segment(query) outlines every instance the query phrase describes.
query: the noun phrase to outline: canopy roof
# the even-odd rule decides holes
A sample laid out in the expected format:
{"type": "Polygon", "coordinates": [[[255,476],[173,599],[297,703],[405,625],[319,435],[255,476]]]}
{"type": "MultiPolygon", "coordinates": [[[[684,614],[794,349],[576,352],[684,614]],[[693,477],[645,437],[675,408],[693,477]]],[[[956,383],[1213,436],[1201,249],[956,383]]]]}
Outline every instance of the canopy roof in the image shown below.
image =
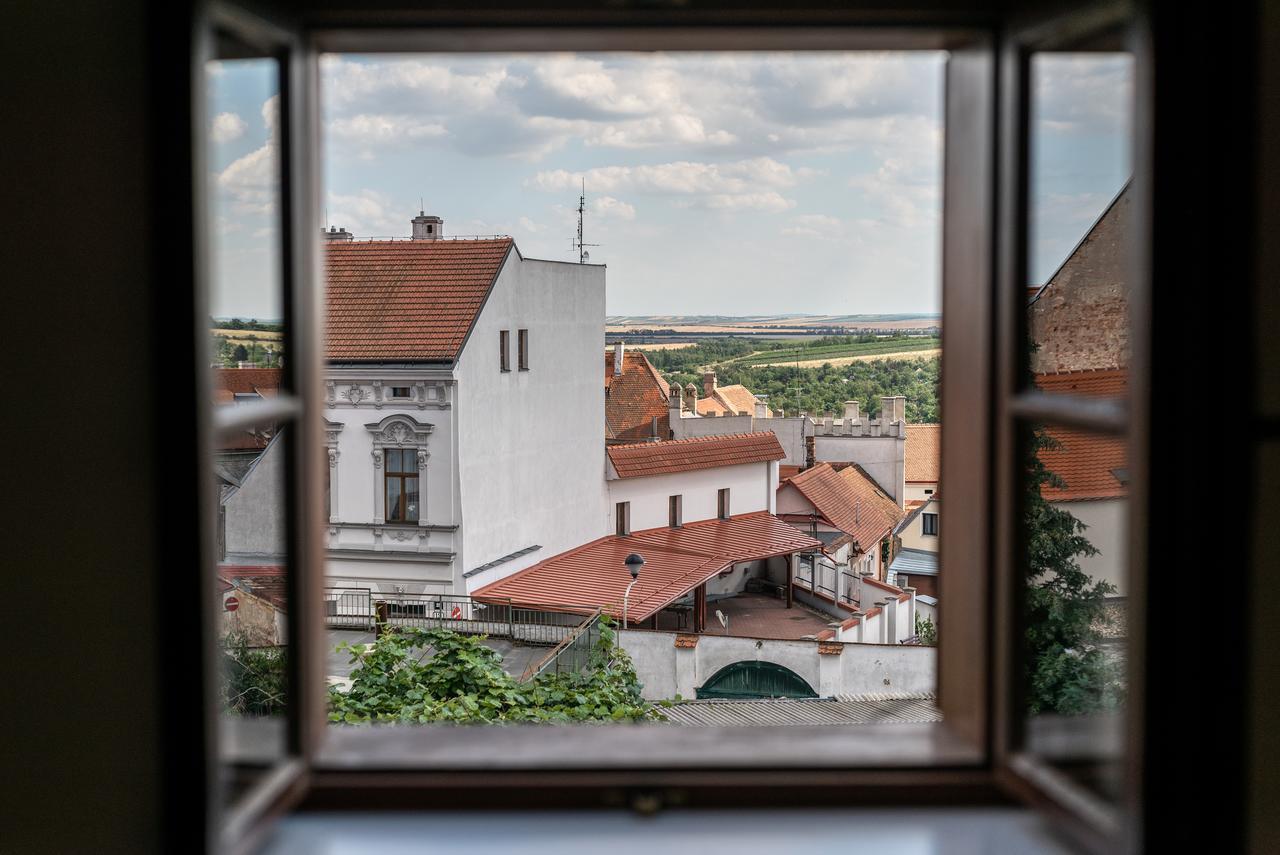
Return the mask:
{"type": "Polygon", "coordinates": [[[646,561],[628,599],[627,619],[632,622],[644,620],[735,564],[820,548],[822,543],[763,510],[731,517],[693,522],[677,528],[664,527],[635,532],[628,536],[607,536],[552,557],[474,592],[476,599],[508,599],[517,606],[588,612],[597,608],[621,618],[624,593],[631,579],[624,562],[629,553],[639,553],[646,561]]]}

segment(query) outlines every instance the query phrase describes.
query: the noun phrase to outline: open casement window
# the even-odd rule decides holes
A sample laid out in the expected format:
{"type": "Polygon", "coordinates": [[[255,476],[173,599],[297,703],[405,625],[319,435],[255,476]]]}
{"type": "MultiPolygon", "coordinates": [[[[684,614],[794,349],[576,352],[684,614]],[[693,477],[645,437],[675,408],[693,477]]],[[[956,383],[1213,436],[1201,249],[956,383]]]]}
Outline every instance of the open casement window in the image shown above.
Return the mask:
{"type": "MultiPolygon", "coordinates": [[[[1120,786],[1108,798],[1029,743],[1019,635],[1022,623],[1020,492],[1033,427],[1051,426],[1128,439],[1128,491],[1134,505],[1143,500],[1146,471],[1136,439],[1142,371],[1132,371],[1128,403],[1060,399],[1038,391],[1025,378],[1029,73],[1036,50],[1074,50],[1106,35],[1105,50],[1132,50],[1139,81],[1147,58],[1123,41],[1129,25],[1109,3],[1079,14],[1009,26],[1003,6],[965,16],[923,8],[892,19],[882,12],[782,9],[749,15],[729,5],[687,29],[678,9],[657,11],[650,17],[583,4],[581,13],[525,11],[515,24],[507,13],[482,2],[463,11],[300,13],[293,31],[221,5],[200,25],[210,60],[219,34],[227,30],[273,59],[279,69],[280,249],[286,327],[284,380],[278,397],[216,414],[214,436],[268,424],[291,431],[285,490],[288,511],[289,695],[283,752],[238,798],[215,807],[213,825],[230,844],[241,845],[303,792],[311,807],[326,809],[480,805],[514,794],[548,806],[848,804],[861,798],[912,804],[992,800],[997,784],[1053,811],[1080,840],[1101,849],[1135,833],[1136,755],[1132,747],[1118,757],[1120,786]],[[832,50],[885,49],[946,50],[946,80],[942,228],[943,307],[941,483],[947,494],[948,536],[938,542],[945,615],[939,622],[938,699],[944,722],[921,729],[918,738],[876,728],[752,728],[749,734],[689,728],[672,741],[655,726],[532,730],[327,728],[323,677],[321,508],[318,271],[319,170],[315,117],[321,52],[497,51],[832,50]]],[[[1141,368],[1146,284],[1139,265],[1130,279],[1134,365],[1141,368]]],[[[1142,625],[1140,538],[1130,538],[1130,625],[1142,625]]],[[[1147,209],[1149,179],[1136,146],[1134,206],[1140,220],[1147,209]]],[[[1131,690],[1124,724],[1133,747],[1142,717],[1140,698],[1131,690]]],[[[502,370],[509,370],[509,332],[498,340],[502,370]]],[[[620,532],[630,528],[619,505],[614,523],[620,532]]],[[[807,554],[797,572],[813,574],[807,554]]],[[[731,512],[724,492],[719,515],[731,512]]],[[[198,153],[197,176],[207,172],[198,153]]]]}

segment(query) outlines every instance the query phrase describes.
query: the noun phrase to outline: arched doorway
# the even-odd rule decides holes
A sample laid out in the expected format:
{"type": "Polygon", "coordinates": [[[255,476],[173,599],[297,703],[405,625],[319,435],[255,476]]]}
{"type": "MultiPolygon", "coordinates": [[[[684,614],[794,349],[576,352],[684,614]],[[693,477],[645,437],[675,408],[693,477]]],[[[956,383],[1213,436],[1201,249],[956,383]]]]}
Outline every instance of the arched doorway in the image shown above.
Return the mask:
{"type": "Polygon", "coordinates": [[[817,694],[803,678],[788,668],[771,662],[755,661],[739,661],[721,669],[696,690],[697,699],[804,698],[817,698],[817,694]]]}

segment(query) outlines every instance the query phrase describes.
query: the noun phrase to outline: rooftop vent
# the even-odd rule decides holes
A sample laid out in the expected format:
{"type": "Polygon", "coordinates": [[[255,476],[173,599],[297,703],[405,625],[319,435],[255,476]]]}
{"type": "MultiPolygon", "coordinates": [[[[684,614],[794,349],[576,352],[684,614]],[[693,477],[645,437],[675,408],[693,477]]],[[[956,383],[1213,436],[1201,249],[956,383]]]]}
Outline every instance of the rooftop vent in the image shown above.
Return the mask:
{"type": "Polygon", "coordinates": [[[322,229],[322,235],[325,240],[330,241],[349,241],[353,240],[353,235],[344,228],[339,228],[335,226],[331,226],[329,230],[322,229]]]}

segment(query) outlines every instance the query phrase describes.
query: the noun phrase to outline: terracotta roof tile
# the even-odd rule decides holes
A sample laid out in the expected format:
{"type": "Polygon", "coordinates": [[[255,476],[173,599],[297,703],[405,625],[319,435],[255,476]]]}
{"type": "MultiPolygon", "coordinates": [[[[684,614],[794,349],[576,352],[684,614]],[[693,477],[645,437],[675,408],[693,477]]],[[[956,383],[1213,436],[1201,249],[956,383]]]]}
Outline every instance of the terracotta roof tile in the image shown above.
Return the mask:
{"type": "Polygon", "coordinates": [[[859,465],[851,465],[837,472],[828,463],[820,463],[785,482],[793,486],[809,501],[828,524],[852,536],[859,550],[864,552],[870,549],[887,534],[891,532],[905,514],[859,465]]]}
{"type": "Polygon", "coordinates": [[[279,391],[282,375],[282,368],[213,368],[211,387],[215,403],[231,402],[237,394],[257,394],[263,397],[274,397],[279,391]]]}
{"type": "MultiPolygon", "coordinates": [[[[696,404],[698,415],[708,415],[712,413],[719,415],[729,414],[736,415],[745,412],[754,416],[755,405],[759,399],[744,386],[740,384],[733,384],[724,386],[717,386],[714,390],[712,396],[699,399],[696,404]]],[[[768,411],[767,415],[771,416],[772,412],[768,411]]]]}
{"type": "Polygon", "coordinates": [[[941,426],[937,424],[906,424],[905,462],[905,480],[909,482],[922,482],[935,483],[939,480],[940,466],[940,442],[941,426]]]}
{"type": "Polygon", "coordinates": [[[619,478],[643,477],[725,466],[784,459],[785,454],[775,434],[771,432],[701,437],[624,445],[615,445],[607,447],[607,454],[619,478]]]}
{"type": "Polygon", "coordinates": [[[1127,393],[1127,370],[1119,368],[1036,374],[1035,385],[1044,392],[1055,394],[1067,394],[1098,398],[1115,398],[1124,397],[1127,393]]]}
{"type": "MultiPolygon", "coordinates": [[[[1041,491],[1043,497],[1052,502],[1075,501],[1124,497],[1127,491],[1121,479],[1127,467],[1126,443],[1124,439],[1071,428],[1051,427],[1044,431],[1060,444],[1060,448],[1042,450],[1039,456],[1044,465],[1063,480],[1067,486],[1061,488],[1045,485],[1041,491]]],[[[1034,377],[1036,386],[1044,392],[1098,398],[1123,398],[1127,393],[1127,370],[1121,368],[1038,374],[1034,377]]]]}
{"type": "Polygon", "coordinates": [[[1061,502],[1124,497],[1128,489],[1121,479],[1127,467],[1126,443],[1123,438],[1103,435],[1073,428],[1053,427],[1045,430],[1046,434],[1060,444],[1059,448],[1041,449],[1039,457],[1044,466],[1064,481],[1065,487],[1041,486],[1041,496],[1049,502],[1061,502]]]}
{"type": "Polygon", "coordinates": [[[450,361],[455,360],[513,244],[510,238],[478,240],[447,240],[330,242],[325,245],[325,269],[327,302],[326,359],[337,361],[450,361]]]}
{"type": "Polygon", "coordinates": [[[669,422],[668,385],[642,352],[625,351],[621,374],[614,375],[615,354],[612,349],[605,352],[604,379],[606,394],[606,438],[616,440],[643,440],[653,436],[653,419],[658,420],[656,437],[666,440],[670,430],[669,422]]]}
{"type": "Polygon", "coordinates": [[[553,557],[479,589],[474,595],[478,598],[509,599],[517,605],[587,612],[600,608],[621,617],[624,592],[631,580],[623,559],[633,551],[642,555],[646,562],[627,601],[628,620],[638,623],[736,563],[820,548],[821,543],[764,511],[730,517],[694,522],[675,529],[665,527],[635,532],[628,537],[607,536],[553,557]]]}

